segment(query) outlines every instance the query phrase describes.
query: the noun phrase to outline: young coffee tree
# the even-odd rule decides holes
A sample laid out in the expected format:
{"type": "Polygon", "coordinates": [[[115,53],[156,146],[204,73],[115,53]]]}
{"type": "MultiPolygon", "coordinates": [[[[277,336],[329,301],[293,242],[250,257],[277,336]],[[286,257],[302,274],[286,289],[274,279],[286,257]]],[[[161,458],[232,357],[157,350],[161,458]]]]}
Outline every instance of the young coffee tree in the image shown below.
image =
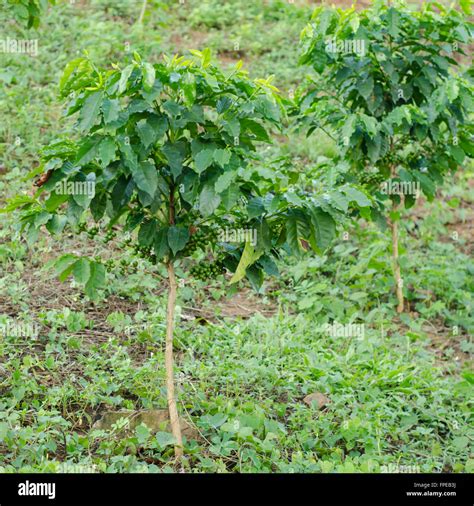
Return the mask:
{"type": "MultiPolygon", "coordinates": [[[[136,53],[132,64],[102,71],[87,58],[79,58],[68,64],[60,83],[61,96],[70,99],[67,115],[78,115],[73,136],[55,140],[43,150],[42,163],[31,173],[31,177],[40,175],[34,195],[18,195],[9,202],[5,211],[21,210],[20,227],[29,240],[34,240],[43,225],[53,235],[70,230],[77,233],[87,229],[91,238],[105,230],[107,242],[119,231],[124,241],[152,263],[165,265],[168,278],[168,299],[165,355],[167,396],[172,430],[176,442],[175,453],[179,458],[183,451],[173,380],[173,330],[177,284],[175,268],[198,249],[206,255],[205,260],[193,268],[192,274],[200,278],[217,276],[227,270],[233,274],[230,283],[235,283],[246,277],[256,288],[262,284],[264,273],[278,274],[274,259],[280,250],[297,256],[310,249],[319,252],[326,248],[334,236],[343,211],[320,195],[296,190],[297,173],[281,168],[271,168],[257,161],[256,143],[270,143],[267,127],[280,125],[281,105],[275,89],[268,80],[250,80],[239,64],[225,73],[211,63],[209,51],[192,51],[193,58],[175,57],[158,64],[145,63],[136,53]],[[86,218],[88,212],[97,223],[93,228],[87,225],[86,218]]],[[[104,288],[107,262],[66,254],[55,263],[56,271],[64,281],[71,273],[78,282],[84,284],[86,293],[93,299],[104,288]]],[[[346,187],[338,200],[350,205],[371,205],[361,192],[346,187]]]]}
{"type": "Polygon", "coordinates": [[[302,33],[303,51],[301,63],[311,65],[317,74],[298,99],[303,120],[308,124],[309,133],[318,128],[323,129],[338,142],[341,160],[350,164],[353,178],[363,184],[379,203],[371,209],[372,219],[385,222],[383,211],[388,208],[392,239],[393,266],[399,313],[404,310],[403,282],[400,271],[398,225],[402,208],[413,206],[420,188],[430,202],[436,195],[436,187],[442,183],[445,175],[457,169],[473,152],[471,115],[473,108],[473,88],[468,71],[464,76],[460,70],[465,60],[463,46],[469,42],[473,25],[468,21],[469,1],[461,1],[462,10],[448,8],[437,2],[427,2],[417,11],[402,2],[375,1],[372,8],[358,12],[353,8],[346,10],[321,6],[314,11],[311,22],[302,33]]]}

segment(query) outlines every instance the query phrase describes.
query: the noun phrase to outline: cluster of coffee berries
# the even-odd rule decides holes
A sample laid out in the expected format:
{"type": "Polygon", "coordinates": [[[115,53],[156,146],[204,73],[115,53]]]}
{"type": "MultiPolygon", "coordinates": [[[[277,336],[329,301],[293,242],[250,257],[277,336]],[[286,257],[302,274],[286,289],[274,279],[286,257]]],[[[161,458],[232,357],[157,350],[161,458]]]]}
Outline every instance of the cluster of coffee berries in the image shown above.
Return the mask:
{"type": "Polygon", "coordinates": [[[120,260],[117,264],[113,259],[109,259],[104,262],[104,264],[108,272],[113,271],[118,268],[121,275],[131,274],[132,273],[136,273],[138,270],[139,261],[135,260],[131,262],[125,259],[120,260]]]}
{"type": "Polygon", "coordinates": [[[85,222],[81,222],[80,224],[79,222],[78,229],[78,233],[80,233],[85,232],[87,228],[87,224],[85,222]]]}
{"type": "Polygon", "coordinates": [[[129,262],[128,260],[122,259],[120,262],[120,275],[124,275],[132,273],[136,273],[138,269],[138,261],[129,262]]]}
{"type": "Polygon", "coordinates": [[[185,257],[190,256],[194,253],[199,249],[204,250],[208,244],[212,244],[217,241],[218,233],[216,229],[209,227],[201,227],[193,233],[192,226],[190,230],[191,234],[190,237],[185,247],[181,252],[180,255],[185,257]]]}
{"type": "Polygon", "coordinates": [[[132,240],[131,238],[127,238],[118,244],[120,248],[125,248],[130,247],[131,243],[132,245],[132,240]]]}
{"type": "Polygon", "coordinates": [[[401,163],[401,159],[397,154],[392,151],[389,151],[383,156],[382,163],[385,166],[389,166],[396,165],[400,163],[401,163]]]}
{"type": "Polygon", "coordinates": [[[196,265],[191,268],[190,272],[192,276],[202,281],[215,278],[226,271],[221,261],[212,262],[203,261],[196,265]]]}
{"type": "Polygon", "coordinates": [[[94,238],[99,232],[99,228],[95,226],[87,230],[87,233],[90,238],[94,238]]]}
{"type": "Polygon", "coordinates": [[[133,251],[139,256],[147,260],[153,264],[156,264],[157,262],[156,254],[154,252],[152,246],[141,246],[137,244],[137,245],[134,246],[133,251]]]}
{"type": "Polygon", "coordinates": [[[364,173],[360,175],[360,182],[362,185],[371,187],[380,185],[385,179],[384,175],[379,172],[375,172],[377,173],[364,173]]]}
{"type": "Polygon", "coordinates": [[[107,270],[109,272],[113,271],[115,268],[115,263],[113,259],[110,259],[105,262],[106,271],[107,270]]]}
{"type": "Polygon", "coordinates": [[[78,229],[78,233],[81,233],[86,232],[87,234],[90,238],[94,238],[99,232],[99,228],[96,226],[89,228],[87,228],[87,224],[85,222],[81,222],[78,226],[77,231],[78,229]]]}
{"type": "Polygon", "coordinates": [[[116,237],[116,233],[114,230],[110,229],[109,229],[106,234],[104,238],[104,242],[107,243],[108,243],[116,237]]]}

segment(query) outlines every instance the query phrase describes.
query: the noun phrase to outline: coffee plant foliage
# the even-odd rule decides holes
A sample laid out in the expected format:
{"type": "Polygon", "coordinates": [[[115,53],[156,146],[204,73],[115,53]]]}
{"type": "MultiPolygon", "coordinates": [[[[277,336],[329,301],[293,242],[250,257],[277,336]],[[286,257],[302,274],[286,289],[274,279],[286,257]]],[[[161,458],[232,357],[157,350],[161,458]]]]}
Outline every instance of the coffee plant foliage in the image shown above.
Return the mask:
{"type": "Polygon", "coordinates": [[[10,10],[15,18],[20,22],[30,28],[37,28],[40,23],[40,15],[48,8],[48,4],[55,5],[56,1],[54,0],[3,0],[4,7],[10,10]]]}
{"type": "MultiPolygon", "coordinates": [[[[29,177],[41,176],[44,181],[33,196],[20,195],[8,202],[7,212],[21,207],[21,227],[33,241],[41,226],[56,235],[69,228],[77,233],[87,229],[85,217],[88,210],[98,225],[88,231],[92,237],[106,228],[108,241],[121,229],[125,245],[134,243],[136,251],[153,263],[173,263],[191,255],[197,250],[205,251],[207,268],[193,269],[197,277],[215,276],[227,270],[233,273],[232,284],[246,276],[255,289],[262,285],[264,274],[278,274],[275,259],[281,250],[298,256],[311,249],[319,253],[328,247],[336,232],[336,226],[349,206],[369,207],[371,203],[364,193],[347,185],[335,190],[340,197],[335,205],[324,193],[297,189],[298,173],[282,163],[267,164],[256,151],[257,144],[271,142],[271,129],[280,127],[284,110],[277,89],[267,80],[250,80],[240,63],[225,73],[212,63],[209,50],[191,52],[192,58],[174,57],[157,64],[146,63],[137,53],[129,65],[101,71],[88,57],[77,58],[68,64],[60,83],[60,95],[69,101],[66,115],[77,115],[74,135],[56,139],[42,150],[42,163],[29,177]],[[246,237],[237,244],[226,240],[218,233],[225,229],[256,230],[256,244],[246,237]],[[69,194],[58,190],[58,183],[93,184],[94,194],[69,194]]],[[[67,254],[54,263],[57,272],[63,280],[70,274],[86,286],[86,292],[93,298],[105,282],[105,263],[67,254]]]]}
{"type": "MultiPolygon", "coordinates": [[[[473,109],[472,69],[463,73],[462,61],[467,59],[464,49],[471,39],[473,24],[467,19],[471,8],[468,1],[462,1],[460,10],[429,1],[416,11],[401,1],[391,4],[376,0],[371,8],[358,12],[354,9],[318,7],[314,12],[311,22],[301,34],[303,48],[301,63],[312,67],[316,74],[297,96],[302,121],[310,133],[319,127],[327,131],[339,143],[341,159],[350,164],[352,176],[361,183],[381,202],[388,198],[379,191],[380,184],[389,180],[418,183],[428,199],[432,200],[445,175],[457,169],[473,152],[471,116],[473,109]]],[[[415,199],[413,195],[405,195],[405,207],[413,206],[415,199]]],[[[379,206],[373,206],[372,211],[374,218],[380,218],[379,206]]],[[[399,195],[391,195],[392,200],[399,202],[399,195]]]]}

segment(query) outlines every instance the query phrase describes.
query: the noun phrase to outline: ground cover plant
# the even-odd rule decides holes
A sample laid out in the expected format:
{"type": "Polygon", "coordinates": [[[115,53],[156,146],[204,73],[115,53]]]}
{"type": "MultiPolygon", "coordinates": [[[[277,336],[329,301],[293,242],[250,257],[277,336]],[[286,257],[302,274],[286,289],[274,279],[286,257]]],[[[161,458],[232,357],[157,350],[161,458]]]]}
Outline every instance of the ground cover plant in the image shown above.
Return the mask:
{"type": "MultiPolygon", "coordinates": [[[[308,68],[298,64],[299,34],[310,20],[311,8],[304,2],[201,2],[153,2],[138,2],[58,2],[42,12],[39,25],[29,27],[6,10],[0,14],[10,38],[39,40],[38,56],[18,53],[1,54],[0,114],[8,119],[0,125],[0,206],[5,210],[0,221],[0,472],[371,472],[472,472],[472,336],[474,321],[472,240],[474,191],[472,163],[465,157],[457,174],[445,173],[443,186],[435,186],[431,203],[418,197],[399,222],[405,297],[405,313],[396,314],[391,290],[393,275],[386,233],[369,219],[380,198],[373,186],[355,171],[342,140],[323,124],[308,138],[305,130],[295,131],[291,112],[308,68]],[[183,445],[160,414],[168,409],[166,354],[170,321],[174,321],[176,408],[183,424],[183,445]],[[178,286],[174,319],[168,317],[170,259],[178,286]],[[95,174],[94,195],[66,194],[70,182],[85,190],[95,174]],[[243,258],[252,259],[239,282],[230,283],[243,258]],[[261,229],[265,221],[272,235],[260,257],[261,229]],[[170,184],[175,187],[175,224],[169,224],[170,184]],[[113,192],[121,177],[127,179],[134,192],[113,192]],[[238,199],[227,208],[229,193],[238,186],[238,199]],[[276,75],[271,81],[258,80],[269,70],[276,75]],[[179,51],[185,59],[161,58],[179,51]],[[235,99],[249,108],[232,109],[235,99]],[[205,49],[211,45],[218,64],[205,49]],[[238,156],[239,170],[230,164],[238,156]],[[12,208],[28,206],[21,214],[12,208]],[[162,148],[181,142],[176,149],[162,148]]],[[[469,88],[466,62],[461,59],[456,79],[469,88]]],[[[366,15],[357,7],[362,26],[366,15]]]]}

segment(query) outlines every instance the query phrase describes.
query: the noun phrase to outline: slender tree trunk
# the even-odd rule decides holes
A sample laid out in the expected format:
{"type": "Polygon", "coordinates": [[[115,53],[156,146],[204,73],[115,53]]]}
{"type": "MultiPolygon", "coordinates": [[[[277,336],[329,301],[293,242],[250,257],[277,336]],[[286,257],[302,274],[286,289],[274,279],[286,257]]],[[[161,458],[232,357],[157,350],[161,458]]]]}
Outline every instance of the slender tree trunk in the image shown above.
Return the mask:
{"type": "Polygon", "coordinates": [[[139,17],[137,21],[138,24],[141,24],[143,21],[147,6],[148,2],[148,0],[143,0],[143,2],[141,10],[139,17]]]}
{"type": "MultiPolygon", "coordinates": [[[[395,281],[397,298],[398,300],[397,313],[402,313],[404,310],[403,283],[399,261],[399,237],[398,220],[391,219],[392,243],[392,254],[393,272],[395,281]]],[[[393,212],[398,212],[402,208],[403,200],[403,195],[400,195],[401,202],[393,207],[393,212]]],[[[396,176],[395,166],[392,166],[391,171],[391,176],[392,178],[396,176]]]]}
{"type": "MultiPolygon", "coordinates": [[[[393,269],[394,277],[396,285],[396,293],[398,301],[397,313],[402,313],[404,310],[403,283],[399,262],[398,229],[398,221],[392,221],[391,225],[392,233],[392,251],[393,269]]],[[[398,205],[395,209],[394,210],[398,209],[398,205]]]]}
{"type": "Polygon", "coordinates": [[[183,456],[182,436],[175,395],[174,374],[173,343],[174,316],[176,299],[177,287],[173,263],[169,262],[167,266],[169,283],[169,288],[167,312],[167,325],[165,355],[166,381],[168,406],[172,433],[175,439],[175,455],[178,460],[183,456]]]}

